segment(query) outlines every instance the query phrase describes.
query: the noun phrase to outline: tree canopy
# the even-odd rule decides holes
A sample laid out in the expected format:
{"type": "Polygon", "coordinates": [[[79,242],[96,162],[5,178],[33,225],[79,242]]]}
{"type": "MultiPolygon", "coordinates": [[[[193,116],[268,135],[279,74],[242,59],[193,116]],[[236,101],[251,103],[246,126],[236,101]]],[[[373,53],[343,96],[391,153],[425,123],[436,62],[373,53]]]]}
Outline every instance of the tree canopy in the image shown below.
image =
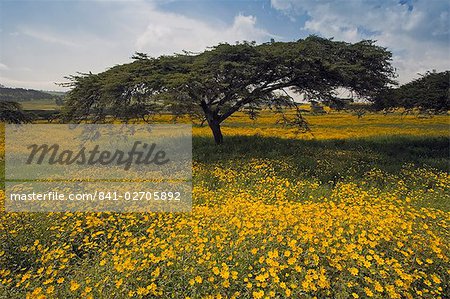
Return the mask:
{"type": "Polygon", "coordinates": [[[428,72],[419,78],[397,88],[389,88],[381,92],[374,99],[374,105],[378,110],[393,108],[402,108],[409,109],[418,108],[418,109],[435,113],[450,111],[450,71],[438,72],[432,71],[434,72],[428,72]]]}
{"type": "Polygon", "coordinates": [[[31,121],[31,119],[22,109],[22,107],[19,103],[10,101],[0,101],[0,121],[3,122],[17,124],[26,123],[31,121]]]}
{"type": "Polygon", "coordinates": [[[258,45],[255,43],[245,42],[234,45],[220,44],[200,53],[185,53],[152,58],[137,52],[131,63],[115,66],[104,72],[97,74],[80,74],[68,77],[71,81],[65,85],[73,88],[66,95],[64,111],[65,119],[72,121],[83,121],[102,122],[111,117],[127,121],[138,118],[146,120],[154,113],[169,112],[174,115],[187,114],[192,117],[204,119],[212,130],[216,143],[222,143],[223,139],[219,125],[236,111],[241,110],[253,117],[261,106],[277,109],[287,106],[298,109],[297,118],[291,121],[299,125],[304,125],[297,102],[285,92],[288,89],[309,99],[318,101],[329,100],[335,97],[335,90],[343,86],[361,97],[371,99],[390,84],[394,84],[395,73],[390,63],[392,54],[386,49],[375,45],[373,41],[366,40],[355,43],[340,42],[313,36],[293,42],[271,42],[258,45]]]}

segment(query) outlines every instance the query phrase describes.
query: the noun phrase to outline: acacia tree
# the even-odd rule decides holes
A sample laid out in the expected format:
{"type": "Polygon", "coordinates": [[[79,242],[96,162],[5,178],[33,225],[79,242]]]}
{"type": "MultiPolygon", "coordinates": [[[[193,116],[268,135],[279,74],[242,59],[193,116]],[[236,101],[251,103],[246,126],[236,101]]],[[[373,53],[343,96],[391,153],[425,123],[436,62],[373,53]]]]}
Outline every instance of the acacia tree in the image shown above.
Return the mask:
{"type": "Polygon", "coordinates": [[[188,114],[194,117],[202,116],[211,129],[217,144],[223,143],[220,124],[234,113],[241,110],[253,117],[257,114],[260,106],[278,108],[286,105],[297,108],[296,118],[291,120],[298,125],[305,125],[295,100],[287,95],[286,88],[317,101],[328,100],[335,97],[335,89],[344,87],[361,96],[370,99],[389,84],[394,84],[394,70],[391,65],[391,53],[384,48],[375,45],[373,41],[362,41],[354,44],[311,36],[294,42],[271,42],[258,45],[246,42],[234,45],[220,44],[201,53],[186,53],[153,58],[139,52],[133,57],[134,61],[130,63],[116,66],[100,74],[80,74],[69,77],[71,82],[64,84],[73,88],[67,93],[64,111],[66,120],[75,121],[106,121],[108,117],[117,118],[127,121],[137,118],[144,119],[152,114],[165,111],[175,114],[188,114]]]}
{"type": "Polygon", "coordinates": [[[22,108],[21,104],[16,102],[10,101],[0,101],[0,122],[4,122],[8,123],[17,124],[27,123],[31,121],[31,120],[30,116],[25,113],[22,109],[22,108]]]}
{"type": "Polygon", "coordinates": [[[416,108],[422,111],[427,111],[431,113],[447,112],[450,108],[450,71],[438,72],[432,71],[434,72],[428,72],[417,79],[403,85],[397,88],[388,88],[380,92],[374,99],[374,107],[379,110],[394,108],[405,108],[407,111],[416,108]]]}

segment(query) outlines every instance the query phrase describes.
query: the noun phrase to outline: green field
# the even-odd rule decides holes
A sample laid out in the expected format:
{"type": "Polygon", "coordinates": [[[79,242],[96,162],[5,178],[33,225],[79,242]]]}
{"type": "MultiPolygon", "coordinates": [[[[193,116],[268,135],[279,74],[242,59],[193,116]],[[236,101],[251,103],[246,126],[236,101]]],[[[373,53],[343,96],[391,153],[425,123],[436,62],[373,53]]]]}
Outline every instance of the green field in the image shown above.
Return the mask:
{"type": "Polygon", "coordinates": [[[273,119],[264,116],[255,123],[246,121],[239,115],[224,125],[225,143],[219,147],[214,144],[207,128],[195,126],[193,130],[193,211],[189,213],[4,213],[1,220],[0,254],[1,296],[8,298],[76,298],[180,298],[180,294],[189,298],[443,298],[450,292],[450,195],[448,115],[422,120],[412,117],[372,115],[361,120],[345,113],[309,117],[315,136],[296,134],[293,130],[269,124],[273,119]]]}
{"type": "Polygon", "coordinates": [[[24,110],[58,110],[61,108],[56,104],[54,99],[48,99],[46,100],[38,100],[26,101],[20,102],[24,110]]]}

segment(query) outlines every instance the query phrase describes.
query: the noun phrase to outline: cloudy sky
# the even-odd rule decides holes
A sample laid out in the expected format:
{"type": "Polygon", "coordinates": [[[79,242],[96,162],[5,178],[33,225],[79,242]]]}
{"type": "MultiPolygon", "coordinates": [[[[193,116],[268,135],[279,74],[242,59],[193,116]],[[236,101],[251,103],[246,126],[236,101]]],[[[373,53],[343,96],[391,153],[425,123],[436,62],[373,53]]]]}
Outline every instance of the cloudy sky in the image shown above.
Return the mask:
{"type": "Polygon", "coordinates": [[[335,1],[315,0],[233,0],[219,1],[195,0],[173,1],[168,0],[146,1],[109,1],[105,0],[89,1],[40,1],[0,0],[0,83],[6,86],[53,90],[62,90],[54,82],[64,82],[64,76],[78,72],[100,72],[113,65],[128,62],[135,51],[144,52],[154,56],[184,51],[200,51],[216,43],[249,40],[264,42],[273,38],[278,41],[291,41],[314,34],[329,38],[351,42],[367,39],[377,40],[378,44],[389,48],[394,54],[393,64],[397,69],[400,83],[407,82],[428,70],[435,69],[439,71],[450,69],[450,5],[448,0],[350,0],[335,1]]]}

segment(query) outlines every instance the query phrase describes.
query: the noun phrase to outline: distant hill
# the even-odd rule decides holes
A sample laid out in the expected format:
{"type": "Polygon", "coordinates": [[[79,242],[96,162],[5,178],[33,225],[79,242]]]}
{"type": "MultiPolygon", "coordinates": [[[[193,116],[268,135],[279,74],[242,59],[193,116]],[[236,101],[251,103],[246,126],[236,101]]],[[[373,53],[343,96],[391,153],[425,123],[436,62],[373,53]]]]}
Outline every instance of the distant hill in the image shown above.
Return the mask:
{"type": "Polygon", "coordinates": [[[48,91],[47,90],[43,91],[43,92],[53,95],[62,97],[64,96],[66,92],[58,91],[48,91]]]}
{"type": "Polygon", "coordinates": [[[1,86],[0,89],[0,101],[4,101],[25,102],[39,100],[57,100],[63,97],[64,93],[63,92],[49,91],[40,91],[31,89],[17,88],[10,88],[1,86]]]}

